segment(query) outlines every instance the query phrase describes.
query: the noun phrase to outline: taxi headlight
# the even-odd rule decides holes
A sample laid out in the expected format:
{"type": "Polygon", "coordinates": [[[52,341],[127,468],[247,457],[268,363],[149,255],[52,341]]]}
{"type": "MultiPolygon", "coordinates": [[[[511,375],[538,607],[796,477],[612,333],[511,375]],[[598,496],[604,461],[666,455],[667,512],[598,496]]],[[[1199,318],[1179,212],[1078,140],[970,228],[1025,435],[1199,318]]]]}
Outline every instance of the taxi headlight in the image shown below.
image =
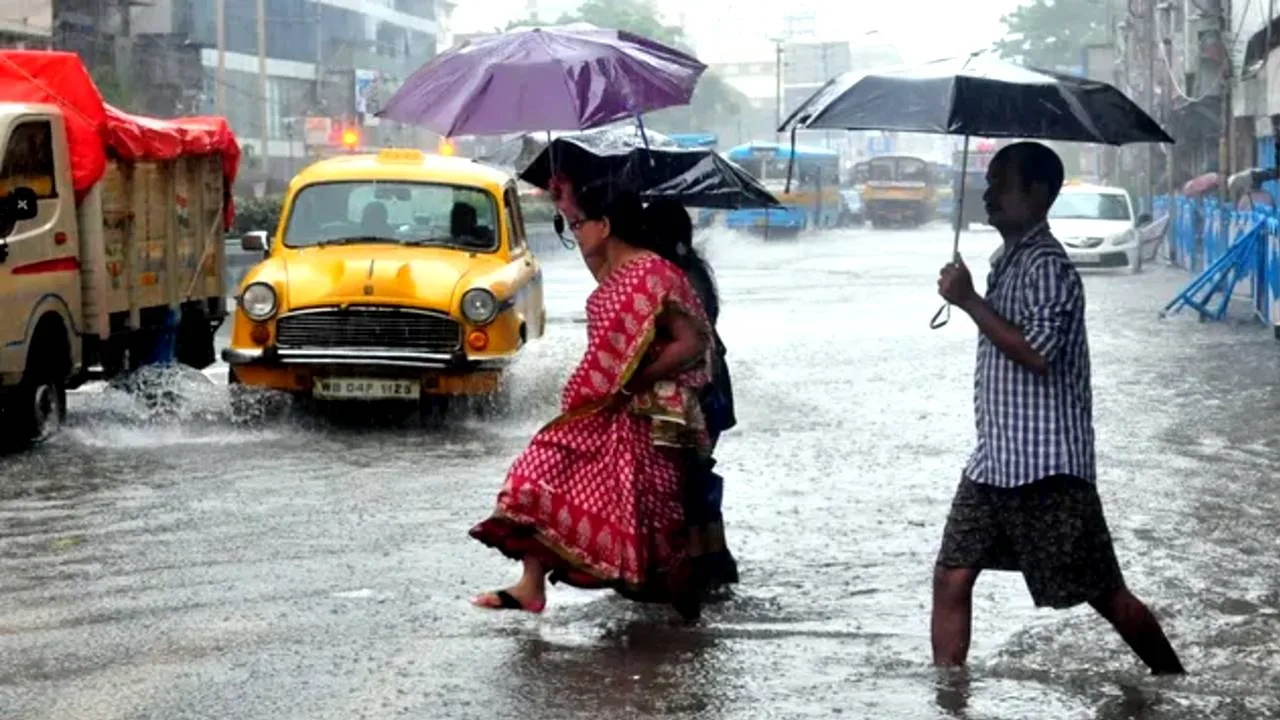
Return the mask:
{"type": "Polygon", "coordinates": [[[485,325],[493,321],[498,311],[498,303],[496,297],[488,290],[481,288],[475,288],[468,291],[462,296],[461,311],[465,319],[474,325],[485,325]]]}
{"type": "Polygon", "coordinates": [[[261,322],[269,319],[274,316],[277,310],[277,296],[273,287],[267,283],[255,282],[246,287],[241,296],[240,303],[242,309],[251,320],[261,322]]]}

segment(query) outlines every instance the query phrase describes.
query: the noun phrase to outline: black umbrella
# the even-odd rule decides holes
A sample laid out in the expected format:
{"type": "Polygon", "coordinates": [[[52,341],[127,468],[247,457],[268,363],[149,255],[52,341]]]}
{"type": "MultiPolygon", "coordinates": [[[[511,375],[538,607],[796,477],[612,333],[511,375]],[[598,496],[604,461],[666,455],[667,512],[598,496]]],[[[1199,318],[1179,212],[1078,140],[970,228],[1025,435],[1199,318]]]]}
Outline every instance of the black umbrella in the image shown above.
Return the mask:
{"type": "MultiPolygon", "coordinates": [[[[870,73],[847,73],[828,82],[789,116],[778,131],[805,129],[876,130],[965,135],[963,161],[966,167],[970,137],[1013,137],[1119,145],[1138,142],[1175,142],[1151,117],[1115,87],[1102,82],[1025,67],[985,57],[972,56],[870,73]]],[[[949,305],[934,317],[933,327],[942,327],[949,318],[949,305]],[[945,310],[948,316],[938,323],[945,310]]],[[[959,227],[955,230],[953,257],[959,258],[959,227]]],[[[965,174],[962,167],[959,203],[963,200],[965,174]]]]}
{"type": "Polygon", "coordinates": [[[1156,122],[1123,93],[1107,83],[1030,68],[988,58],[970,57],[870,73],[849,73],[833,79],[800,106],[783,125],[814,129],[879,130],[989,137],[1013,137],[1119,145],[1138,142],[1175,142],[1156,122]]]}
{"type": "Polygon", "coordinates": [[[618,187],[637,192],[644,200],[675,199],[688,206],[729,209],[778,206],[778,202],[768,190],[739,166],[707,148],[683,148],[663,136],[647,131],[643,134],[620,132],[593,132],[559,136],[546,145],[519,175],[519,179],[547,190],[553,175],[564,175],[579,183],[606,181],[618,187]]]}
{"type": "Polygon", "coordinates": [[[647,142],[650,147],[681,147],[677,142],[662,134],[644,128],[642,135],[638,124],[628,123],[581,131],[525,133],[504,142],[492,152],[477,158],[481,162],[516,172],[528,167],[553,139],[565,137],[583,138],[583,142],[594,147],[642,147],[647,142]]]}

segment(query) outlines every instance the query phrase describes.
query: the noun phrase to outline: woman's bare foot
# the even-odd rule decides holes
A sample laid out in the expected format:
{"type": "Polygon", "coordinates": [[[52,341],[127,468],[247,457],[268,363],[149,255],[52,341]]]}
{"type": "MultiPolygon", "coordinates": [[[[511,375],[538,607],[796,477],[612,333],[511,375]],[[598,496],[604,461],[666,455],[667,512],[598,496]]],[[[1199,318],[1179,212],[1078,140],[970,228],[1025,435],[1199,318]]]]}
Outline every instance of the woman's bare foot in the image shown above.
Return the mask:
{"type": "Polygon", "coordinates": [[[496,610],[519,610],[536,614],[540,613],[544,610],[546,602],[545,593],[536,593],[516,586],[508,589],[484,593],[472,599],[472,604],[478,607],[496,610]]]}
{"type": "Polygon", "coordinates": [[[520,582],[509,588],[482,594],[472,599],[473,606],[497,610],[520,610],[536,614],[542,612],[546,603],[546,580],[547,570],[534,556],[528,555],[522,560],[523,573],[520,582]]]}

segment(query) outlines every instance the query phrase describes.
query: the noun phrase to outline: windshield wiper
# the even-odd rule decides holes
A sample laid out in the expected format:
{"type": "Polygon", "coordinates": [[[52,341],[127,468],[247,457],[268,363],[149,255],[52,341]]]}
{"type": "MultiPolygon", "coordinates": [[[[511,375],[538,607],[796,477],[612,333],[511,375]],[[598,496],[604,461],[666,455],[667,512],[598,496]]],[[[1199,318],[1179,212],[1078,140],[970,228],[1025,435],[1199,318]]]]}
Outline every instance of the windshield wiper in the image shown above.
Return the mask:
{"type": "Polygon", "coordinates": [[[383,243],[400,244],[401,241],[397,239],[379,236],[351,236],[347,237],[332,238],[320,241],[315,245],[318,247],[325,247],[331,245],[340,245],[364,243],[383,243]]]}
{"type": "Polygon", "coordinates": [[[439,245],[468,250],[481,250],[488,249],[478,245],[482,241],[477,239],[473,240],[466,237],[461,238],[452,236],[438,236],[434,237],[423,237],[405,241],[405,244],[415,246],[439,245]],[[477,245],[468,244],[469,239],[477,245]]]}
{"type": "Polygon", "coordinates": [[[437,236],[435,237],[420,237],[406,240],[404,244],[415,246],[449,244],[455,241],[451,236],[437,236]]]}

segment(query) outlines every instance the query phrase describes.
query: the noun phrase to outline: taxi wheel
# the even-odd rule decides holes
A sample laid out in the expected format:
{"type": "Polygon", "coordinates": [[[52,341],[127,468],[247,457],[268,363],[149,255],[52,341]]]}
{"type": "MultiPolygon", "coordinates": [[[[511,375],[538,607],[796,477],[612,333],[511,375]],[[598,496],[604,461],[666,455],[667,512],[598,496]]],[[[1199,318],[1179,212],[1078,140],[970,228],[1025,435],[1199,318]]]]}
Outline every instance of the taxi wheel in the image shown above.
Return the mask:
{"type": "Polygon", "coordinates": [[[228,388],[232,423],[245,423],[254,416],[256,406],[255,399],[249,389],[244,386],[233,368],[228,368],[228,388]]]}
{"type": "Polygon", "coordinates": [[[495,419],[505,417],[510,413],[512,404],[509,388],[504,382],[496,392],[474,398],[472,404],[475,414],[484,419],[495,419]]]}

